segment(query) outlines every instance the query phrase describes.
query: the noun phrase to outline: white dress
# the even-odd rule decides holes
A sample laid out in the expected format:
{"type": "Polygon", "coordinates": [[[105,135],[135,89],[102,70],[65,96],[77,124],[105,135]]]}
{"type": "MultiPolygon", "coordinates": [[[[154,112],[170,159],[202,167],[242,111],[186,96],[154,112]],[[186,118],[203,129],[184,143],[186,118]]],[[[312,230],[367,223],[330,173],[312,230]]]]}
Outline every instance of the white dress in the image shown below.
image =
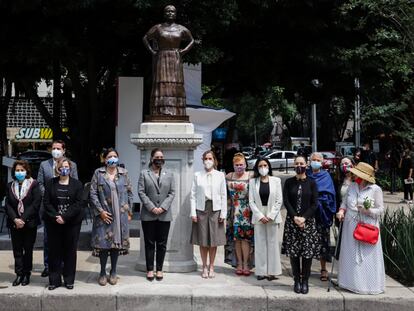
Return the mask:
{"type": "Polygon", "coordinates": [[[342,238],[340,252],[338,278],[338,283],[340,287],[360,294],[379,294],[384,292],[385,288],[385,273],[382,246],[380,237],[375,245],[360,242],[354,239],[353,232],[360,218],[362,222],[373,224],[379,227],[380,217],[384,210],[382,189],[373,183],[360,190],[356,183],[352,183],[349,187],[346,196],[342,202],[341,209],[345,209],[345,217],[342,230],[342,238]],[[357,205],[362,205],[366,198],[371,199],[372,203],[372,207],[368,210],[368,216],[358,212],[357,205]]]}

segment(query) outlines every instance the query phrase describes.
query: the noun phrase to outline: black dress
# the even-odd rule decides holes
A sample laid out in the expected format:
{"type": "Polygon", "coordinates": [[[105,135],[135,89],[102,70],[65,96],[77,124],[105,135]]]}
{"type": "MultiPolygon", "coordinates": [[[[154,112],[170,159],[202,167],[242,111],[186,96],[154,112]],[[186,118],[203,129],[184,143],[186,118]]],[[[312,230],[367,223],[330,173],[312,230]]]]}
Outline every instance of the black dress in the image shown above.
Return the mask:
{"type": "Polygon", "coordinates": [[[296,176],[286,180],[283,191],[283,201],[288,213],[285,223],[282,247],[282,254],[286,254],[289,257],[319,258],[321,247],[319,234],[316,228],[314,214],[317,208],[317,200],[318,194],[315,182],[307,178],[303,180],[298,180],[296,176]],[[295,224],[293,218],[296,216],[305,217],[305,228],[302,230],[295,224]]]}

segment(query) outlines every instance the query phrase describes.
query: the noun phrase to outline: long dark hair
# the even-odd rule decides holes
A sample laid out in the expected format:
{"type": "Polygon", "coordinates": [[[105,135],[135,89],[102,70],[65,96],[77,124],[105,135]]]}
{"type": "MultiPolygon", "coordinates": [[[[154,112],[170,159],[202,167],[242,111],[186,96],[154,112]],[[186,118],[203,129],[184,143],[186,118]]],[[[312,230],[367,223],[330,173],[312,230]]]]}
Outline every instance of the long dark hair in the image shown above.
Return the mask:
{"type": "Polygon", "coordinates": [[[267,164],[269,168],[269,172],[268,175],[271,176],[272,176],[272,168],[270,163],[268,159],[263,157],[259,157],[256,161],[253,169],[254,173],[254,178],[256,178],[260,176],[258,169],[259,164],[261,161],[265,161],[267,164]]]}
{"type": "Polygon", "coordinates": [[[151,150],[150,159],[148,166],[151,167],[152,163],[152,158],[154,157],[155,153],[159,152],[163,153],[162,149],[158,148],[155,148],[151,150]]]}

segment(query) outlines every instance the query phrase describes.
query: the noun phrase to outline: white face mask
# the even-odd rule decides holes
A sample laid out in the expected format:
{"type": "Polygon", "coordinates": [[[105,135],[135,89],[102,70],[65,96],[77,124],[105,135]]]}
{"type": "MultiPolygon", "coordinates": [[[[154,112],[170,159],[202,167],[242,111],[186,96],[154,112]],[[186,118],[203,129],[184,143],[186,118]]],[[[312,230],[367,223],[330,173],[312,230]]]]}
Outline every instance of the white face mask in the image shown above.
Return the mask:
{"type": "Polygon", "coordinates": [[[57,149],[53,149],[51,153],[53,158],[56,159],[58,159],[62,157],[63,156],[63,152],[62,151],[57,149]]]}
{"type": "Polygon", "coordinates": [[[205,160],[204,162],[204,166],[207,170],[211,169],[214,165],[214,162],[211,160],[205,160]]]}
{"type": "Polygon", "coordinates": [[[260,167],[258,170],[259,174],[264,177],[264,176],[268,175],[269,171],[269,168],[267,167],[260,167]]]}

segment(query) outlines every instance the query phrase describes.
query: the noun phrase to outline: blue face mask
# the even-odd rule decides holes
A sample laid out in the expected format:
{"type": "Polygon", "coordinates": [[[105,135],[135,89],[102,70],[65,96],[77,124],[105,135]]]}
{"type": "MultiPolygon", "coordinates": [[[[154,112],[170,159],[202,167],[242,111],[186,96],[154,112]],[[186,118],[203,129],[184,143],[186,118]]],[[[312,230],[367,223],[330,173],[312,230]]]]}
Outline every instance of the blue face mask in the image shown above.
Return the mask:
{"type": "Polygon", "coordinates": [[[117,166],[119,161],[120,160],[116,157],[110,157],[106,162],[108,166],[117,166]]]}
{"type": "Polygon", "coordinates": [[[26,177],[26,171],[16,171],[15,174],[16,179],[19,181],[23,181],[26,177]]]}
{"type": "Polygon", "coordinates": [[[68,176],[70,173],[70,168],[62,167],[58,170],[60,171],[60,175],[63,176],[68,176]]]}
{"type": "Polygon", "coordinates": [[[322,163],[317,161],[311,161],[311,165],[310,163],[312,169],[314,170],[318,170],[322,167],[322,163]]]}

